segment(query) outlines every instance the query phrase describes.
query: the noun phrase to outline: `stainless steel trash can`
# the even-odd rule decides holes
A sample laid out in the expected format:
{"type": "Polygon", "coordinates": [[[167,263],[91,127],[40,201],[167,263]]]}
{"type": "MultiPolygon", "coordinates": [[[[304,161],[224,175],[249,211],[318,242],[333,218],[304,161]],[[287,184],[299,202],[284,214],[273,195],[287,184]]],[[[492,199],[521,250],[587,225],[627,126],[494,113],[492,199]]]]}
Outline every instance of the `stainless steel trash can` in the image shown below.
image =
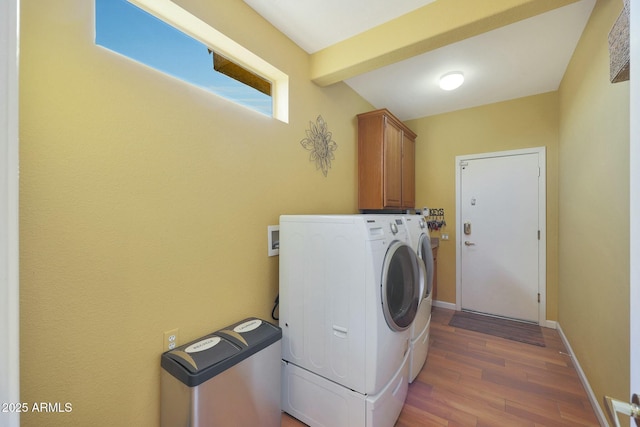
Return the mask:
{"type": "Polygon", "coordinates": [[[161,361],[161,427],[202,427],[221,426],[244,427],[267,426],[280,427],[281,421],[281,328],[256,318],[249,318],[206,336],[162,354],[161,361]]]}

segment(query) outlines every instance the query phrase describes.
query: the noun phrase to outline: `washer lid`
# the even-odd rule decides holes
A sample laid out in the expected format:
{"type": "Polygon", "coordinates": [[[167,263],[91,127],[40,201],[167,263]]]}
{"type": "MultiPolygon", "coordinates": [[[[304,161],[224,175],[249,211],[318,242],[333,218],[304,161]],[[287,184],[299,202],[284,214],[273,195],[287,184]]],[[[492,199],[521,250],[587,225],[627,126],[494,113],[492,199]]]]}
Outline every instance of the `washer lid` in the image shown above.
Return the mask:
{"type": "Polygon", "coordinates": [[[382,308],[385,319],[389,327],[393,330],[399,331],[407,329],[415,318],[421,295],[421,273],[417,256],[409,246],[399,241],[393,241],[389,247],[386,253],[383,265],[381,286],[382,308]]]}

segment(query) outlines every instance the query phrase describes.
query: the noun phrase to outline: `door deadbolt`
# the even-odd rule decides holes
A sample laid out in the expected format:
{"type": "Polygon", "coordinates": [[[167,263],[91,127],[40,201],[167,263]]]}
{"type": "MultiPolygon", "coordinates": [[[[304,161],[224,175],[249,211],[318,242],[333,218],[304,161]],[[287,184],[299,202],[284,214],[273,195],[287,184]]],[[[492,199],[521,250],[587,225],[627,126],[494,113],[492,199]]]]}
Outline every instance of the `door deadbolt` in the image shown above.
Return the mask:
{"type": "Polygon", "coordinates": [[[466,235],[470,235],[471,233],[471,223],[467,222],[463,224],[464,234],[466,235]]]}

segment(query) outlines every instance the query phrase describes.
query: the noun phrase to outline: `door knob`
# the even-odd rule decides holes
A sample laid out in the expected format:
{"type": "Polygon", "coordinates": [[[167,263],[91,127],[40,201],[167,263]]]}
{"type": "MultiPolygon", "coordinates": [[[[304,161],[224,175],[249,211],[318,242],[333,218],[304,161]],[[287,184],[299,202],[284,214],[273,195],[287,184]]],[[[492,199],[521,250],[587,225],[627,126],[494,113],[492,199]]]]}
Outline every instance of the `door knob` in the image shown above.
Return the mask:
{"type": "Polygon", "coordinates": [[[605,396],[605,401],[610,417],[615,423],[615,427],[620,427],[620,422],[617,415],[619,413],[634,418],[636,426],[640,426],[640,408],[638,404],[639,400],[638,395],[634,394],[632,398],[632,403],[623,402],[612,398],[608,396],[605,396]]]}
{"type": "Polygon", "coordinates": [[[467,246],[474,246],[475,244],[474,242],[466,241],[463,243],[467,246]]]}

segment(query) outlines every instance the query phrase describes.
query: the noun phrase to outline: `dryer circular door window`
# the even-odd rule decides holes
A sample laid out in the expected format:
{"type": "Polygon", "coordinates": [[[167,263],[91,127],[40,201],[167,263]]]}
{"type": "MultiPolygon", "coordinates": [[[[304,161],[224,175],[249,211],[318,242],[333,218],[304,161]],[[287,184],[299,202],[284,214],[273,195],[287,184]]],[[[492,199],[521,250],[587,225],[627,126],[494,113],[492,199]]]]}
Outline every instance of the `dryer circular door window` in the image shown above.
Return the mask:
{"type": "Polygon", "coordinates": [[[425,291],[423,297],[424,298],[428,297],[431,294],[433,286],[434,271],[434,267],[433,252],[431,246],[431,241],[427,234],[421,234],[418,247],[418,255],[424,263],[426,271],[426,282],[425,291]]]}
{"type": "Polygon", "coordinates": [[[415,252],[407,245],[396,240],[389,247],[385,256],[383,268],[381,285],[382,307],[385,319],[391,329],[399,331],[407,329],[415,318],[421,295],[420,274],[419,261],[415,252]]]}

